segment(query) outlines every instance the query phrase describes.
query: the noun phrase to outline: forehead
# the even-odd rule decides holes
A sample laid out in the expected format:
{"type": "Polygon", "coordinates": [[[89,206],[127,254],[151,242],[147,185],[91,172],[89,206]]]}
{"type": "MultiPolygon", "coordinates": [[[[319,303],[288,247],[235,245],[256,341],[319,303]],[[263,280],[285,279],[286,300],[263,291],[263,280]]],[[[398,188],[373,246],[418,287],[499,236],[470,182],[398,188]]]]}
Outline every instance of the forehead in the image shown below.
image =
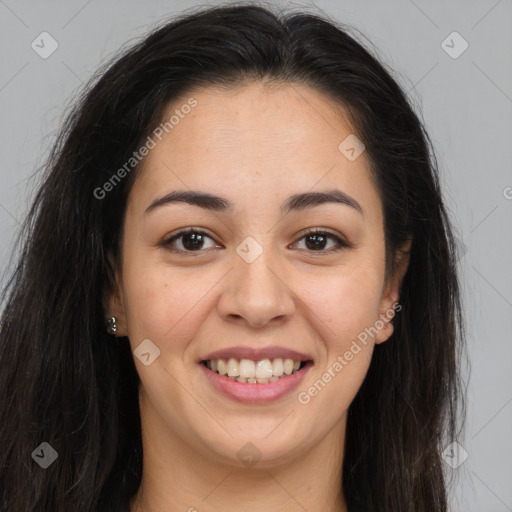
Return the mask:
{"type": "Polygon", "coordinates": [[[168,105],[162,116],[163,133],[159,139],[153,136],[155,145],[144,159],[141,172],[134,185],[135,201],[148,204],[154,197],[175,189],[202,189],[223,196],[233,193],[233,201],[248,199],[267,200],[285,194],[337,187],[352,195],[378,201],[378,195],[372,184],[368,161],[364,152],[355,160],[351,161],[340,151],[340,143],[356,134],[347,112],[341,104],[302,84],[268,84],[254,82],[227,89],[208,87],[192,89],[168,105]]]}
{"type": "Polygon", "coordinates": [[[176,123],[169,134],[164,135],[164,142],[159,148],[164,151],[165,142],[176,143],[187,155],[187,161],[192,164],[196,158],[202,158],[206,152],[220,158],[228,156],[233,163],[245,158],[265,162],[272,158],[279,160],[286,158],[299,161],[305,156],[319,162],[337,154],[339,142],[346,136],[355,131],[349,122],[347,113],[340,104],[308,87],[298,84],[274,84],[254,82],[227,89],[216,87],[195,89],[169,104],[163,116],[163,121],[173,118],[176,123]],[[173,116],[183,110],[192,97],[197,104],[187,115],[173,116]]]}

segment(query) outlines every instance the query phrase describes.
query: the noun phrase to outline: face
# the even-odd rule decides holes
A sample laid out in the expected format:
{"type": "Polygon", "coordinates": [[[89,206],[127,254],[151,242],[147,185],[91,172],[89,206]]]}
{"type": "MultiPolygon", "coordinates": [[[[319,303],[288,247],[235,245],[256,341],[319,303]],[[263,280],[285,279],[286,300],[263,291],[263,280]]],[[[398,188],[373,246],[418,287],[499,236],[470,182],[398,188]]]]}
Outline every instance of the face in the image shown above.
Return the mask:
{"type": "Polygon", "coordinates": [[[140,397],[141,415],[169,442],[192,448],[202,459],[241,465],[240,449],[258,450],[261,464],[271,465],[304,454],[333,431],[342,444],[346,413],[367,372],[375,343],[385,342],[392,333],[393,304],[397,302],[404,269],[386,283],[384,227],[380,195],[372,182],[366,152],[359,155],[340,143],[354,132],[340,105],[306,86],[294,84],[267,85],[255,81],[229,91],[212,88],[197,89],[170,104],[164,117],[166,121],[178,110],[177,116],[146,157],[129,196],[123,231],[121,267],[116,271],[117,288],[108,299],[107,314],[118,316],[118,335],[128,335],[141,382],[140,397]],[[301,371],[271,383],[243,383],[215,374],[202,363],[212,353],[225,349],[237,359],[274,360],[279,355],[310,361],[301,371]],[[170,201],[169,193],[192,191],[222,198],[215,201],[170,201]],[[294,195],[327,193],[321,196],[290,200],[294,195]],[[192,228],[192,233],[179,234],[185,228],[192,228]],[[278,347],[282,352],[271,352],[270,347],[278,347]]]}

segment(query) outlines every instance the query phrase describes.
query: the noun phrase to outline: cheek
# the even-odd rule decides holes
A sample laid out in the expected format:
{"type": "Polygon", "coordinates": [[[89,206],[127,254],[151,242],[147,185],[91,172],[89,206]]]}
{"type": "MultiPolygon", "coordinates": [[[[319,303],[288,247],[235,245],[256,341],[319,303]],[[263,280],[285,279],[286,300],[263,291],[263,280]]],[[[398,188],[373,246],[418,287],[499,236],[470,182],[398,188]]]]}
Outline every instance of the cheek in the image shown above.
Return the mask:
{"type": "Polygon", "coordinates": [[[329,350],[344,351],[344,347],[359,335],[365,329],[374,324],[379,314],[380,296],[382,283],[380,269],[367,265],[357,266],[349,266],[339,269],[320,280],[305,282],[304,289],[308,290],[304,294],[306,304],[325,327],[322,330],[324,339],[329,341],[329,350]]]}
{"type": "Polygon", "coordinates": [[[175,271],[157,264],[150,264],[146,265],[134,265],[126,270],[124,278],[125,303],[126,307],[128,333],[133,343],[140,339],[149,338],[168,353],[178,352],[183,343],[190,339],[206,317],[207,313],[205,306],[209,300],[205,295],[207,291],[214,288],[219,276],[193,269],[175,271]]]}
{"type": "Polygon", "coordinates": [[[323,282],[323,286],[311,288],[307,296],[307,306],[314,314],[315,327],[321,338],[319,342],[320,351],[324,352],[325,358],[319,362],[320,373],[311,387],[303,389],[298,396],[299,403],[306,405],[314,417],[322,417],[327,424],[334,424],[349,407],[361,386],[367,373],[371,360],[374,346],[369,331],[378,318],[381,284],[379,270],[374,267],[347,267],[344,271],[338,272],[323,282]]]}

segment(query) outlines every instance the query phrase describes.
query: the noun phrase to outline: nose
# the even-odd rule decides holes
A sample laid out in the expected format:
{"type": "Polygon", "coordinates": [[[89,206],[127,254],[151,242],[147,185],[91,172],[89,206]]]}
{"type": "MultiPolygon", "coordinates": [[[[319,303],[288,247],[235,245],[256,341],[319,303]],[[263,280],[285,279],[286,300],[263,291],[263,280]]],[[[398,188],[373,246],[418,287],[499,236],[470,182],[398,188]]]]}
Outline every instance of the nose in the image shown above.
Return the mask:
{"type": "Polygon", "coordinates": [[[274,259],[270,258],[270,251],[264,251],[255,261],[248,263],[236,254],[234,258],[234,269],[228,274],[217,308],[219,315],[226,321],[244,323],[253,328],[260,328],[279,321],[283,322],[292,315],[295,309],[295,302],[291,284],[287,282],[285,274],[274,259]]]}

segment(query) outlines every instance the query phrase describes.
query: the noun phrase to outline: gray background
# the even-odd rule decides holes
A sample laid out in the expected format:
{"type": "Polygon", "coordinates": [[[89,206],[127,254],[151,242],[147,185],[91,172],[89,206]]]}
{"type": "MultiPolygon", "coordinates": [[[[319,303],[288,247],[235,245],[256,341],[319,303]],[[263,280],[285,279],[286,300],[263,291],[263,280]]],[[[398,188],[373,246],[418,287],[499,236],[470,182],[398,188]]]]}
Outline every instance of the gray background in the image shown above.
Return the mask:
{"type": "MultiPolygon", "coordinates": [[[[396,0],[392,1],[320,0],[314,3],[282,2],[278,5],[322,11],[342,22],[357,28],[377,46],[381,59],[398,72],[398,78],[422,114],[437,151],[446,200],[457,230],[461,250],[460,265],[462,273],[471,373],[468,390],[468,418],[463,447],[470,456],[456,469],[446,468],[454,477],[452,512],[512,512],[512,346],[510,333],[512,329],[512,143],[512,68],[510,59],[512,43],[512,4],[511,0],[447,1],[396,0]],[[456,30],[470,45],[458,58],[449,57],[441,43],[456,30]]],[[[46,157],[67,105],[99,65],[125,44],[140,36],[166,17],[188,8],[208,4],[189,1],[112,1],[88,0],[54,1],[0,0],[0,107],[2,115],[0,165],[0,269],[6,270],[16,230],[25,213],[36,182],[30,178],[46,157]],[[51,34],[59,46],[49,58],[43,60],[30,45],[44,30],[51,34]]],[[[455,52],[461,49],[461,40],[446,40],[455,52]]]]}

